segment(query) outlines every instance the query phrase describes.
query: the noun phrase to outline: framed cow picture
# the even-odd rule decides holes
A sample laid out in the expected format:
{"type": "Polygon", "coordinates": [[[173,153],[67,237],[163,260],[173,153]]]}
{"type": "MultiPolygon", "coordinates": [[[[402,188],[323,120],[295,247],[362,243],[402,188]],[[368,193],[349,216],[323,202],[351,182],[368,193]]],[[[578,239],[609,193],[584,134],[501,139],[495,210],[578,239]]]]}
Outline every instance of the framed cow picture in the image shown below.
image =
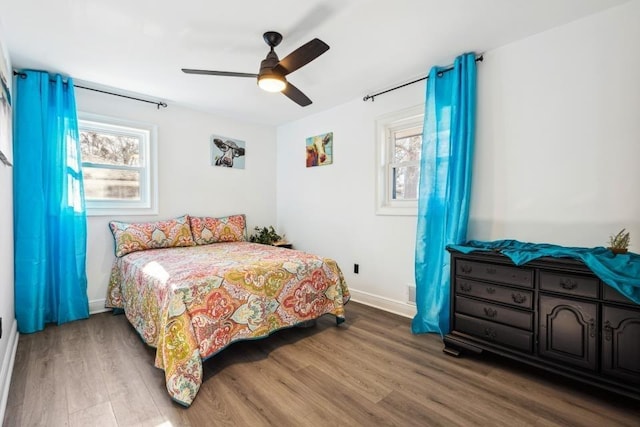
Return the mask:
{"type": "Polygon", "coordinates": [[[320,166],[332,164],[333,160],[333,132],[329,132],[327,133],[307,138],[306,141],[306,166],[309,167],[320,166]]]}
{"type": "Polygon", "coordinates": [[[212,135],[210,143],[211,147],[211,164],[215,166],[240,169],[245,169],[246,144],[244,141],[219,135],[212,135]]]}

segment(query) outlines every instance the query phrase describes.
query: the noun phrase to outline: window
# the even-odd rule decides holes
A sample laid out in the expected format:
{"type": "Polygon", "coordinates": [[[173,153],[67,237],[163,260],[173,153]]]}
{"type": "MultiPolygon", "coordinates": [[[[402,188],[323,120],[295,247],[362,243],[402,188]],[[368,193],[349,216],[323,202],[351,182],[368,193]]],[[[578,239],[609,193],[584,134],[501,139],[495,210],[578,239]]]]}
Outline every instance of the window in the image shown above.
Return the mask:
{"type": "Polygon", "coordinates": [[[377,208],[376,213],[382,215],[417,215],[418,189],[420,170],[420,157],[422,145],[423,117],[423,107],[420,106],[381,117],[376,121],[377,131],[377,208]]]}
{"type": "Polygon", "coordinates": [[[157,213],[156,168],[156,126],[147,124],[88,114],[79,113],[79,127],[86,206],[88,215],[129,215],[157,213]]]}

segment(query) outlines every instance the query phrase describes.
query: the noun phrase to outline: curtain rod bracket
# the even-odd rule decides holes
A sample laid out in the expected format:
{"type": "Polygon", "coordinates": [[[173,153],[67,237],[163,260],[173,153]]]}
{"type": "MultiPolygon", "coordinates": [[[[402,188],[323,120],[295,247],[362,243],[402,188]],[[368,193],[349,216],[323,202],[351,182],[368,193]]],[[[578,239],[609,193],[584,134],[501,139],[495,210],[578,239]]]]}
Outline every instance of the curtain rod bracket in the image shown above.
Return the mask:
{"type": "MultiPolygon", "coordinates": [[[[429,76],[428,75],[417,79],[407,83],[402,84],[386,90],[363,97],[363,101],[365,102],[369,100],[373,102],[375,97],[404,87],[418,82],[423,80],[427,80],[429,76]]],[[[446,72],[453,70],[453,66],[452,66],[438,72],[438,76],[442,76],[446,72]]],[[[483,55],[481,54],[475,58],[475,62],[483,62],[483,55]]]]}

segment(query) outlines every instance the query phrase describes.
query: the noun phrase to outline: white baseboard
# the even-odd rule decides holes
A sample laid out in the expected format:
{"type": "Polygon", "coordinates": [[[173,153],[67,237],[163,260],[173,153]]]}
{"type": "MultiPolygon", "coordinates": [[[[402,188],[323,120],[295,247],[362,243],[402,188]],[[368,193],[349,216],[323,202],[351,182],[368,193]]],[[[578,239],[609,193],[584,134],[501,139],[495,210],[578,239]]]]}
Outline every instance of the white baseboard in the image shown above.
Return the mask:
{"type": "Polygon", "coordinates": [[[17,331],[17,323],[14,318],[12,323],[8,338],[8,343],[5,354],[3,356],[2,361],[2,365],[0,369],[0,424],[4,418],[8,397],[9,390],[11,383],[13,369],[18,343],[19,335],[17,331]]]}
{"type": "Polygon", "coordinates": [[[416,309],[415,305],[409,304],[357,290],[350,288],[351,297],[353,301],[396,314],[404,317],[413,318],[416,314],[416,309]]]}
{"type": "Polygon", "coordinates": [[[106,299],[100,299],[96,300],[93,300],[89,301],[89,311],[90,315],[108,311],[112,310],[109,308],[105,308],[105,305],[106,299]]]}

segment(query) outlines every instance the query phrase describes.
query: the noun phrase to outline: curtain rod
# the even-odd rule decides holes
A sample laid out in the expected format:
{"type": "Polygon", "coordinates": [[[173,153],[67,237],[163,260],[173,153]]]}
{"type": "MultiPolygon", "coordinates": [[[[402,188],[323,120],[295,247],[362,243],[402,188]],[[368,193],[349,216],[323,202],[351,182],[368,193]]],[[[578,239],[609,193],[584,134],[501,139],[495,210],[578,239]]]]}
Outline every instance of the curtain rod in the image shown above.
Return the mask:
{"type": "MultiPolygon", "coordinates": [[[[373,102],[375,97],[382,95],[387,93],[404,87],[424,80],[426,80],[430,77],[428,75],[426,76],[401,85],[370,95],[366,95],[363,99],[365,102],[369,100],[373,102]]],[[[449,72],[455,68],[451,66],[447,68],[442,70],[438,74],[439,76],[446,72],[449,72]]],[[[475,60],[477,62],[483,62],[483,55],[478,55],[475,60]]]]}
{"type": "MultiPolygon", "coordinates": [[[[168,105],[164,102],[154,101],[147,100],[139,98],[107,91],[102,90],[88,87],[76,84],[74,84],[74,87],[98,92],[111,95],[125,98],[156,105],[158,110],[161,107],[167,108],[168,105]]],[[[13,72],[14,76],[18,76],[23,79],[27,77],[26,73],[19,72],[14,70],[13,72]]]]}

